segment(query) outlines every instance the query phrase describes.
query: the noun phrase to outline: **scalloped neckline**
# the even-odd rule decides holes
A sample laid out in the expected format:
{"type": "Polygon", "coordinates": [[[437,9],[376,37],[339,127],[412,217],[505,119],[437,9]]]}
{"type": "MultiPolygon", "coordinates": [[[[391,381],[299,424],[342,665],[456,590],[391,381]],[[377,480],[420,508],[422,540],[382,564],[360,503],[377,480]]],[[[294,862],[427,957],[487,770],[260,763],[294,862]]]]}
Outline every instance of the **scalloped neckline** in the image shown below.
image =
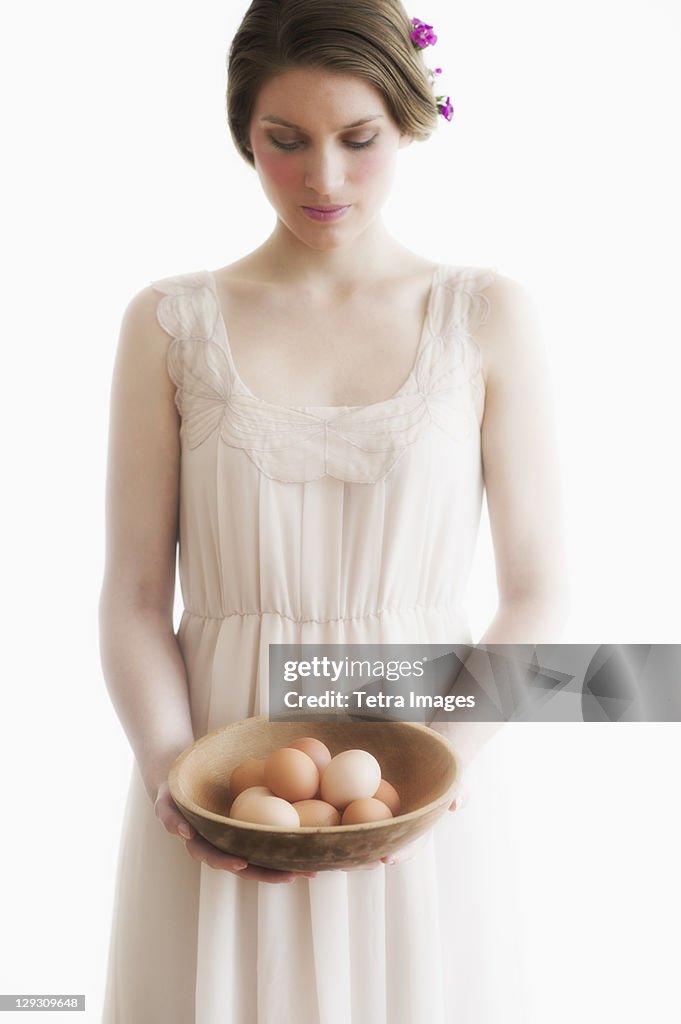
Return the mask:
{"type": "Polygon", "coordinates": [[[412,366],[407,377],[399,388],[388,398],[360,405],[286,405],[270,401],[256,395],[243,380],[236,366],[229,339],[229,335],[219,296],[215,271],[205,269],[217,307],[218,319],[222,332],[225,352],[233,375],[250,398],[272,408],[297,412],[337,412],[362,410],[383,405],[398,399],[413,379],[425,344],[425,338],[429,328],[437,285],[445,265],[438,262],[435,266],[431,279],[427,297],[426,308],[412,366]]]}

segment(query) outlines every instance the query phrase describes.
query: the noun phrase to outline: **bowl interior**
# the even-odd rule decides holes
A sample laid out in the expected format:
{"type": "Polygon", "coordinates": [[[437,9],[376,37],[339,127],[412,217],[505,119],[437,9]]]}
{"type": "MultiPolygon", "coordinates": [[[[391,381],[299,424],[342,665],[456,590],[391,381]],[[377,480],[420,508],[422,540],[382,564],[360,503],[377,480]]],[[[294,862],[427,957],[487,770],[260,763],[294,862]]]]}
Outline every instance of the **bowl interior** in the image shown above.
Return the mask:
{"type": "Polygon", "coordinates": [[[206,735],[181,756],[175,779],[185,802],[212,815],[227,817],[232,799],[229,787],[230,774],[240,762],[249,758],[262,758],[298,737],[313,736],[326,744],[332,755],[351,748],[365,749],[377,758],[384,778],[396,788],[402,801],[400,816],[411,813],[441,798],[453,786],[457,770],[456,761],[450,747],[438,734],[424,726],[399,722],[271,722],[267,715],[231,724],[206,735]]]}

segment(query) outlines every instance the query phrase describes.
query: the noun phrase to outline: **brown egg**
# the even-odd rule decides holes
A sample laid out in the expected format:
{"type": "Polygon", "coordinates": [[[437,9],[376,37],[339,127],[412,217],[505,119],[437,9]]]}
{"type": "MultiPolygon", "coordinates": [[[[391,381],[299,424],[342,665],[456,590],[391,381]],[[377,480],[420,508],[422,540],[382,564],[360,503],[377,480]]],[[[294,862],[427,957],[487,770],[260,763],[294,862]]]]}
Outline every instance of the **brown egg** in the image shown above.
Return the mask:
{"type": "Polygon", "coordinates": [[[295,748],[285,747],[274,752],[266,759],[264,769],[265,783],[276,796],[292,802],[313,798],[319,786],[319,772],[313,760],[304,752],[295,748]]]}
{"type": "Polygon", "coordinates": [[[342,825],[348,825],[378,821],[388,819],[393,817],[391,810],[386,804],[379,800],[374,798],[365,798],[352,801],[346,808],[342,817],[342,825]]]}
{"type": "Polygon", "coordinates": [[[388,806],[394,816],[399,815],[401,806],[401,800],[399,795],[395,788],[385,779],[381,779],[378,789],[373,795],[375,799],[380,800],[388,806]]]}
{"type": "Polygon", "coordinates": [[[296,802],[292,804],[300,816],[300,826],[319,826],[324,827],[341,825],[341,813],[330,804],[316,799],[310,799],[296,802]]]}
{"type": "Polygon", "coordinates": [[[262,786],[254,786],[242,791],[236,799],[232,802],[229,814],[230,818],[235,816],[234,812],[238,809],[239,805],[245,798],[258,795],[263,796],[272,796],[274,795],[268,787],[262,786]]]}
{"type": "Polygon", "coordinates": [[[315,763],[321,776],[322,773],[331,760],[331,754],[327,746],[321,741],[312,737],[301,737],[288,744],[292,748],[298,749],[309,755],[315,763]]]}
{"type": "Polygon", "coordinates": [[[285,800],[275,796],[256,794],[241,798],[236,812],[232,811],[231,816],[237,820],[253,823],[278,827],[295,828],[300,827],[300,820],[297,812],[293,806],[285,800]]]}
{"type": "Polygon", "coordinates": [[[351,801],[362,798],[371,798],[377,790],[381,779],[381,768],[375,757],[368,752],[360,749],[351,749],[340,752],[333,758],[323,773],[321,779],[321,798],[342,811],[351,801]]]}
{"type": "Polygon", "coordinates": [[[235,798],[244,790],[251,787],[264,785],[264,771],[265,759],[255,759],[251,758],[240,763],[232,772],[229,781],[229,787],[232,797],[235,798]]]}

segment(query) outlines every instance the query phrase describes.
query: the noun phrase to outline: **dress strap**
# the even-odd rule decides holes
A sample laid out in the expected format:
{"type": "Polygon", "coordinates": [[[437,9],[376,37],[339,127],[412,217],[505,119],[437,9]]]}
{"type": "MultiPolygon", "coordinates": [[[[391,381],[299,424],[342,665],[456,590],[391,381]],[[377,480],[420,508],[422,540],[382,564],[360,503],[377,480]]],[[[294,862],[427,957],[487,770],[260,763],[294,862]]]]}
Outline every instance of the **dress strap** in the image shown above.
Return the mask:
{"type": "Polygon", "coordinates": [[[213,340],[217,329],[219,309],[210,288],[205,270],[171,276],[150,282],[151,286],[163,296],[157,307],[157,319],[165,331],[174,339],[187,341],[202,340],[213,340]]]}
{"type": "Polygon", "coordinates": [[[150,282],[152,288],[161,294],[156,310],[157,321],[172,340],[168,348],[166,362],[168,374],[176,387],[175,404],[183,420],[183,433],[185,416],[194,395],[205,396],[218,392],[223,400],[229,395],[230,386],[223,353],[217,339],[219,331],[220,310],[210,285],[207,270],[170,276],[150,282]]]}
{"type": "Polygon", "coordinates": [[[472,333],[476,328],[486,322],[490,309],[490,301],[485,291],[496,279],[498,272],[496,267],[445,265],[431,313],[431,328],[433,335],[446,336],[472,333]]]}

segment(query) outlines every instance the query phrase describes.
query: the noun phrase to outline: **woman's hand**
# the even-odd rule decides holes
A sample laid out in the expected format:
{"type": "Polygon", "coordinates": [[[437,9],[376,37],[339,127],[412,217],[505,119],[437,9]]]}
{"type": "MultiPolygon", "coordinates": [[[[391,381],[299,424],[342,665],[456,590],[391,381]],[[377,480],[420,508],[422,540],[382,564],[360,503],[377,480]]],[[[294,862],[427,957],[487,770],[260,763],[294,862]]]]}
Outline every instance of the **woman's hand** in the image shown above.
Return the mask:
{"type": "Polygon", "coordinates": [[[292,882],[301,875],[314,878],[315,872],[278,871],[251,864],[240,857],[225,853],[214,846],[198,834],[193,826],[181,813],[172,798],[167,781],[159,787],[154,807],[156,816],[171,835],[176,835],[183,840],[186,850],[193,859],[206,864],[211,868],[230,871],[243,879],[271,883],[292,882]]]}

